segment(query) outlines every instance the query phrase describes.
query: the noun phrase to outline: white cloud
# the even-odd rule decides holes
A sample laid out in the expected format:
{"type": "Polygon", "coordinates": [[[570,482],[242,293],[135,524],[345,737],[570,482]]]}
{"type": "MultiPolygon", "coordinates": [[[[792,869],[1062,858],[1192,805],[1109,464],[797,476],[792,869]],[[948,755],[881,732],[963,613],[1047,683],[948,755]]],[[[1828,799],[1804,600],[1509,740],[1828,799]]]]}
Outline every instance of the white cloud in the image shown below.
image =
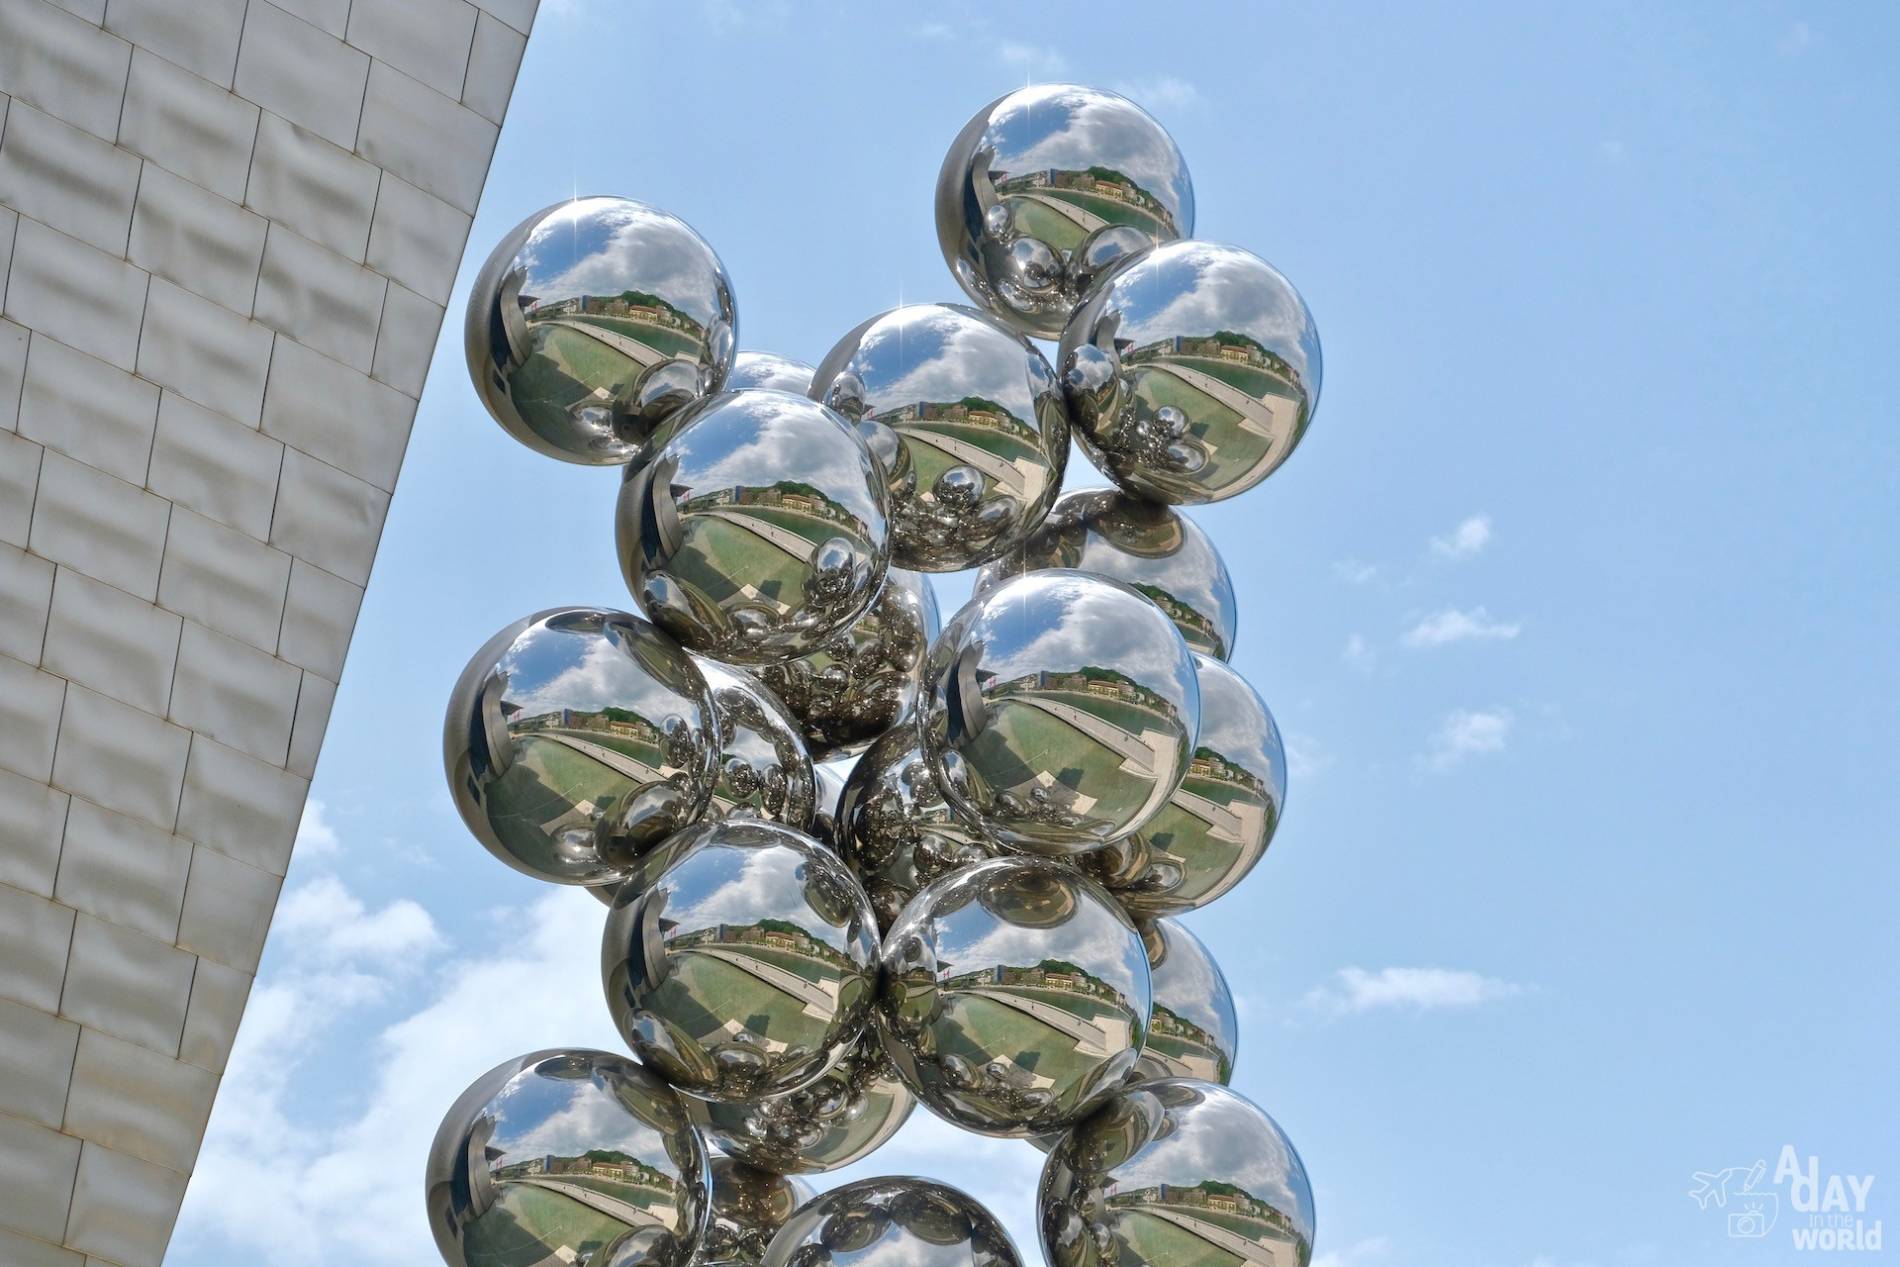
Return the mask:
{"type": "Polygon", "coordinates": [[[1342,649],[1341,658],[1348,665],[1363,672],[1370,672],[1376,667],[1378,655],[1363,636],[1355,632],[1349,635],[1342,649]]]}
{"type": "Polygon", "coordinates": [[[1455,710],[1446,717],[1432,737],[1422,761],[1426,768],[1438,772],[1450,770],[1471,756],[1499,752],[1506,746],[1514,724],[1513,714],[1505,707],[1487,710],[1455,710]]]}
{"type": "Polygon", "coordinates": [[[1494,621],[1483,606],[1467,611],[1449,608],[1421,619],[1403,634],[1402,643],[1409,648],[1428,648],[1469,641],[1508,641],[1516,638],[1522,629],[1518,622],[1494,621]]]}
{"type": "Polygon", "coordinates": [[[405,962],[415,962],[441,948],[443,942],[429,914],[416,902],[403,898],[373,912],[335,876],[321,876],[289,892],[279,905],[273,926],[274,935],[298,948],[300,962],[349,963],[368,960],[392,973],[405,962]]]}
{"type": "Polygon", "coordinates": [[[938,21],[929,21],[920,24],[913,29],[914,36],[920,39],[934,41],[949,40],[954,33],[949,24],[938,21]]]}
{"type": "Polygon", "coordinates": [[[1043,81],[1063,75],[1068,69],[1067,57],[1059,50],[1052,47],[1009,41],[998,47],[997,56],[1006,65],[1020,67],[1027,76],[1043,81]]]}
{"type": "Polygon", "coordinates": [[[1331,982],[1313,989],[1305,997],[1306,1005],[1339,1015],[1354,1014],[1384,1009],[1400,1009],[1416,1011],[1466,1009],[1524,993],[1524,986],[1468,971],[1426,967],[1389,967],[1376,970],[1348,967],[1338,971],[1331,982]]]}
{"type": "Polygon", "coordinates": [[[1344,1248],[1319,1254],[1312,1261],[1311,1267],[1368,1267],[1384,1259],[1390,1243],[1383,1236],[1360,1240],[1344,1248]]]}
{"type": "Polygon", "coordinates": [[[1283,731],[1283,746],[1286,756],[1289,780],[1299,781],[1317,777],[1333,764],[1333,757],[1330,751],[1313,736],[1299,732],[1283,731]]]}
{"type": "Polygon", "coordinates": [[[1199,106],[1204,100],[1196,84],[1178,77],[1164,75],[1133,80],[1119,81],[1112,85],[1114,91],[1134,101],[1149,111],[1183,110],[1199,106]]]}
{"type": "Polygon", "coordinates": [[[305,803],[295,839],[294,856],[301,860],[307,860],[332,856],[340,850],[340,839],[327,818],[325,802],[311,796],[305,803]]]}
{"type": "Polygon", "coordinates": [[[1381,575],[1381,570],[1377,565],[1365,563],[1357,560],[1342,560],[1334,564],[1334,571],[1343,580],[1352,585],[1366,585],[1378,580],[1381,575]]]}
{"type": "Polygon", "coordinates": [[[1430,551],[1437,557],[1448,559],[1461,559],[1473,556],[1483,550],[1493,535],[1492,520],[1488,514],[1480,513],[1465,518],[1451,533],[1431,538],[1430,551]]]}

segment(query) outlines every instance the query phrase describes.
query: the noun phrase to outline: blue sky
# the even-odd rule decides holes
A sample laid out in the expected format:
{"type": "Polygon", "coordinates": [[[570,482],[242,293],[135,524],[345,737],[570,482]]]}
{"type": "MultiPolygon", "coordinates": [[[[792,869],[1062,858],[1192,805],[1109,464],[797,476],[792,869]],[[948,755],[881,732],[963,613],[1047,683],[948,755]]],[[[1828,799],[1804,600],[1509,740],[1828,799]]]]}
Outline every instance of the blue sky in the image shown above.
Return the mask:
{"type": "MultiPolygon", "coordinates": [[[[742,345],[816,361],[843,331],[896,302],[958,298],[935,244],[929,200],[942,151],[976,107],[1025,80],[1075,79],[1129,91],[1173,130],[1195,174],[1199,236],[1257,250],[1302,288],[1326,346],[1325,396],[1301,451],[1259,490],[1195,514],[1225,553],[1241,595],[1237,665],[1272,705],[1292,749],[1288,817],[1267,859],[1242,888],[1192,919],[1236,989],[1244,1027],[1235,1085],[1281,1120],[1315,1179],[1321,1267],[1623,1267],[1801,1261],[1784,1236],[1739,1241],[1688,1196],[1691,1172],[1815,1154],[1822,1173],[1874,1174],[1866,1216],[1900,1220],[1896,893],[1900,893],[1896,436],[1893,365],[1900,15],[1886,6],[1127,6],[758,8],[549,0],[529,51],[463,274],[524,214],[576,191],[634,195],[685,216],[719,249],[737,284],[742,345]]],[[[615,473],[560,466],[513,444],[480,411],[461,364],[459,291],[422,405],[263,971],[169,1261],[179,1267],[432,1262],[419,1199],[422,1160],[439,1114],[466,1082],[502,1058],[545,1045],[613,1045],[597,978],[598,907],[505,870],[467,837],[449,806],[439,763],[440,710],[468,654],[508,620],[558,602],[628,603],[611,554],[615,473]]],[[[960,1136],[923,1114],[856,1174],[924,1171],[989,1201],[1034,1263],[1029,1146],[960,1136]]],[[[947,615],[968,591],[953,577],[938,589],[947,615]]]]}

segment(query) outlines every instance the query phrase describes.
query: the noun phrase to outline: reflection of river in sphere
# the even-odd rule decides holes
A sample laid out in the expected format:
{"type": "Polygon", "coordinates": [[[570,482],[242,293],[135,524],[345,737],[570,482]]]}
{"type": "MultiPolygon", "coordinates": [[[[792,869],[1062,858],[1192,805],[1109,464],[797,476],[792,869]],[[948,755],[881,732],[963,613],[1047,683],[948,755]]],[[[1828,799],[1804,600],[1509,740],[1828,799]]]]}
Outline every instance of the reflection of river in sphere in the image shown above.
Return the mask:
{"type": "Polygon", "coordinates": [[[619,611],[573,607],[552,609],[513,623],[493,637],[471,659],[452,693],[444,725],[444,762],[452,797],[468,829],[497,857],[527,874],[559,883],[597,885],[625,880],[646,864],[645,854],[704,809],[716,780],[713,706],[704,678],[688,656],[648,621],[619,611]]]}
{"type": "Polygon", "coordinates": [[[1020,1256],[1004,1228],[991,1213],[962,1191],[935,1181],[912,1177],[886,1177],[862,1180],[833,1189],[798,1210],[773,1239],[765,1254],[764,1267],[871,1267],[897,1262],[906,1267],[1020,1267],[1020,1256]]]}

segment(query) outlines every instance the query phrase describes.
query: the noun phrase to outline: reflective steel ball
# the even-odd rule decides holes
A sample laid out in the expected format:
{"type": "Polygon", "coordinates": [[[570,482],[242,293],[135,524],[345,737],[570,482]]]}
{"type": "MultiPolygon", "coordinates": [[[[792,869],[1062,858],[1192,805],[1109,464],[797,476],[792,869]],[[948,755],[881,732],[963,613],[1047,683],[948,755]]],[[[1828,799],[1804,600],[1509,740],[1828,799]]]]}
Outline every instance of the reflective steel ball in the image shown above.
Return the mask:
{"type": "Polygon", "coordinates": [[[1000,842],[1030,853],[1063,854],[1092,850],[1137,828],[1165,804],[1185,774],[1200,725],[1199,693],[1192,655],[1173,623],[1155,604],[1124,584],[1083,572],[1051,568],[1012,578],[973,600],[955,616],[932,649],[922,730],[926,753],[949,803],[1000,842]]]}
{"type": "Polygon", "coordinates": [[[887,500],[882,475],[852,426],[815,401],[776,390],[751,390],[721,394],[675,416],[653,436],[650,459],[620,490],[616,527],[619,556],[629,589],[648,617],[693,651],[737,664],[756,665],[812,652],[863,615],[883,586],[888,564],[887,500]]]}
{"type": "Polygon", "coordinates": [[[1225,661],[1231,654],[1236,637],[1237,603],[1231,576],[1211,539],[1194,521],[1168,507],[1105,489],[1090,489],[1063,494],[1039,528],[1023,544],[985,567],[977,580],[976,593],[985,594],[1006,578],[1025,572],[1056,567],[1077,569],[1124,582],[1150,599],[1172,619],[1191,649],[1225,661]]]}
{"type": "Polygon", "coordinates": [[[892,1061],[908,1086],[926,1106],[959,1127],[991,1135],[1034,1137],[1067,1126],[1107,1098],[1136,1066],[1152,1004],[1150,969],[1140,936],[1116,903],[1094,882],[1052,859],[1009,857],[981,862],[927,884],[904,908],[884,939],[878,1019],[892,1061]]]}
{"type": "Polygon", "coordinates": [[[439,1251],[450,1267],[491,1267],[500,1263],[575,1262],[583,1251],[593,1261],[628,1267],[686,1267],[708,1223],[709,1156],[672,1090],[633,1060],[596,1050],[549,1050],[511,1060],[478,1079],[451,1107],[435,1137],[427,1163],[425,1194],[429,1221],[439,1251]]]}
{"type": "Polygon", "coordinates": [[[951,1186],[923,1178],[894,1176],[865,1179],[833,1189],[797,1211],[773,1239],[764,1256],[765,1267],[1022,1267],[1016,1247],[998,1220],[970,1196],[951,1186]]]}
{"type": "Polygon", "coordinates": [[[705,658],[694,661],[708,683],[717,727],[718,774],[704,818],[756,817],[804,830],[810,828],[816,808],[816,788],[811,759],[798,730],[798,724],[775,695],[751,674],[705,658]]]}
{"type": "Polygon", "coordinates": [[[646,886],[622,885],[608,916],[603,937],[602,972],[609,1008],[621,1036],[645,1064],[688,1095],[741,1101],[795,1090],[819,1077],[858,1037],[866,1022],[876,981],[877,929],[868,899],[844,865],[826,847],[792,828],[752,819],[730,819],[691,828],[666,843],[673,862],[646,886]]]}
{"type": "Polygon", "coordinates": [[[809,1085],[785,1094],[740,1103],[685,1098],[686,1112],[705,1137],[732,1156],[781,1175],[815,1173],[837,1169],[865,1158],[895,1135],[909,1117],[916,1101],[895,1072],[875,1029],[868,1027],[840,1060],[809,1085]]]}
{"type": "Polygon", "coordinates": [[[715,1263],[742,1264],[757,1267],[771,1239],[797,1209],[811,1201],[816,1194],[805,1180],[763,1170],[725,1155],[711,1156],[710,1217],[692,1260],[696,1267],[710,1267],[715,1263]]]}
{"type": "Polygon", "coordinates": [[[1178,914],[1210,903],[1236,886],[1263,856],[1278,825],[1286,799],[1286,762],[1281,738],[1273,718],[1253,688],[1228,665],[1198,654],[1195,659],[1200,689],[1201,725],[1198,745],[1184,778],[1166,805],[1134,833],[1086,857],[1085,865],[1113,891],[1124,907],[1140,918],[1178,914]]]}
{"type": "Polygon", "coordinates": [[[817,788],[817,806],[810,834],[835,851],[837,835],[837,814],[845,783],[845,775],[840,768],[843,763],[813,765],[817,788]]]}
{"type": "Polygon", "coordinates": [[[1164,1079],[1128,1088],[1068,1133],[1046,1160],[1038,1191],[1040,1236],[1049,1267],[1117,1267],[1122,1264],[1175,1262],[1177,1253],[1210,1260],[1309,1267],[1315,1231],[1314,1203],[1305,1169],[1291,1142],[1269,1115],[1226,1087],[1193,1079],[1164,1079]]]}
{"type": "Polygon", "coordinates": [[[1311,314],[1293,286],[1273,266],[1240,248],[1190,241],[1163,245],[1128,263],[1091,292],[1063,330],[1058,359],[1078,441],[1091,461],[1118,486],[1139,497],[1167,503],[1206,503],[1236,496],[1262,481],[1283,463],[1303,437],[1319,400],[1322,367],[1319,338],[1311,314]]]}
{"type": "Polygon", "coordinates": [[[814,372],[814,366],[770,352],[740,351],[725,382],[725,390],[768,389],[787,391],[802,395],[807,394],[814,372]]]}
{"type": "Polygon", "coordinates": [[[916,729],[906,726],[885,733],[860,759],[845,784],[838,815],[837,850],[864,886],[883,929],[889,928],[907,902],[926,884],[957,869],[996,856],[997,847],[949,806],[923,754],[916,729]]]}
{"type": "Polygon", "coordinates": [[[933,573],[976,567],[1017,543],[1043,518],[1058,493],[1069,451],[1069,425],[1061,391],[1041,352],[990,315],[957,305],[927,304],[902,307],[874,317],[847,334],[822,361],[811,381],[810,394],[857,424],[884,470],[890,494],[892,563],[933,573]]]}
{"type": "Polygon", "coordinates": [[[816,759],[822,761],[859,752],[912,713],[919,697],[929,648],[941,629],[938,608],[929,580],[920,574],[892,567],[880,594],[867,613],[807,655],[759,667],[759,676],[800,723],[804,739],[816,759]]]}
{"type": "Polygon", "coordinates": [[[1187,927],[1172,919],[1161,919],[1140,925],[1150,964],[1154,1000],[1146,1044],[1130,1081],[1143,1081],[1167,1077],[1191,1077],[1225,1085],[1231,1080],[1239,1039],[1239,1028],[1233,998],[1226,979],[1207,947],[1187,927]]]}
{"type": "Polygon", "coordinates": [[[1091,284],[1115,264],[1156,244],[1192,236],[1195,198],[1185,160],[1167,132],[1142,108],[1115,93],[1073,85],[1038,85],[1011,92],[978,112],[959,134],[945,158],[936,190],[937,231],[944,258],[963,289],[977,302],[1024,334],[1053,340],[1091,284]]]}
{"type": "Polygon", "coordinates": [[[715,252],[690,226],[671,214],[627,198],[591,197],[556,204],[524,220],[496,246],[472,286],[465,326],[465,346],[471,378],[488,412],[516,439],[543,454],[575,463],[613,465],[642,459],[652,430],[671,413],[722,388],[734,361],[737,318],[730,279],[715,252]]]}
{"type": "Polygon", "coordinates": [[[696,818],[706,805],[716,780],[712,697],[698,668],[673,641],[640,617],[610,610],[558,607],[514,623],[489,640],[470,661],[452,693],[444,725],[444,762],[453,799],[467,827],[496,857],[531,876],[560,883],[598,885],[621,881],[636,871],[648,850],[696,818]]]}

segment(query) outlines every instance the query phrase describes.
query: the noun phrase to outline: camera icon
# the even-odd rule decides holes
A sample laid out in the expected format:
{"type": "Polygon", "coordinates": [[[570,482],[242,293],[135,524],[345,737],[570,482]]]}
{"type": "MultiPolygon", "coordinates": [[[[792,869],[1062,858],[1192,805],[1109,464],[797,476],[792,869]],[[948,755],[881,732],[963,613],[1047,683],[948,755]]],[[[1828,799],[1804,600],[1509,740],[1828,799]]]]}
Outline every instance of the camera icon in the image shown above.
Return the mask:
{"type": "Polygon", "coordinates": [[[1729,1212],[1727,1216],[1727,1235],[1733,1239],[1765,1239],[1775,1222],[1778,1214],[1778,1198],[1772,1194],[1742,1194],[1741,1201],[1743,1208],[1729,1212]]]}

